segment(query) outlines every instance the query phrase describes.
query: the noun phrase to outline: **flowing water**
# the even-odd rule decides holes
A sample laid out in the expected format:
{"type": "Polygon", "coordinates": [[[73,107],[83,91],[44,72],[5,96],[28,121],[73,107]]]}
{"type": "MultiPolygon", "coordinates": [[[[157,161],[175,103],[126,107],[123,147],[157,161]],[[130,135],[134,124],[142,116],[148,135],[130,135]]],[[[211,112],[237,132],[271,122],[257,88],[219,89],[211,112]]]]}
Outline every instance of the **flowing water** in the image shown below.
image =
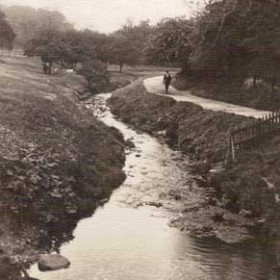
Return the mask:
{"type": "Polygon", "coordinates": [[[100,120],[109,125],[115,127],[123,133],[125,139],[129,139],[135,144],[135,148],[127,151],[127,158],[125,168],[127,178],[121,187],[115,191],[108,202],[97,210],[92,217],[80,221],[74,232],[74,240],[62,246],[61,253],[71,261],[70,269],[51,272],[40,272],[35,264],[29,271],[31,276],[43,280],[189,280],[233,280],[256,279],[269,280],[280,279],[280,273],[275,269],[277,264],[275,246],[268,247],[260,245],[256,242],[237,245],[229,245],[212,238],[197,238],[168,226],[168,221],[179,215],[182,209],[203,203],[205,196],[202,189],[198,188],[190,175],[186,171],[188,159],[178,152],[173,151],[153,138],[146,134],[139,133],[114,118],[106,106],[105,102],[109,95],[99,95],[96,99],[95,111],[100,120]]]}

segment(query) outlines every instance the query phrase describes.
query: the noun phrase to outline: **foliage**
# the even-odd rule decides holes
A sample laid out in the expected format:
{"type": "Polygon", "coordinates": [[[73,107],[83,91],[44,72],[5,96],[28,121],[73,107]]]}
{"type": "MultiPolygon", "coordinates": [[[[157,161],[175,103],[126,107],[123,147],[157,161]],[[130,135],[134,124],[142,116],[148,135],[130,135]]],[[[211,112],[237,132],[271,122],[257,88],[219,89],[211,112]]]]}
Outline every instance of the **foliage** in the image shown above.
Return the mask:
{"type": "MultiPolygon", "coordinates": [[[[105,64],[109,63],[119,65],[121,72],[124,65],[142,64],[146,63],[181,66],[183,71],[198,82],[204,80],[214,83],[219,79],[218,84],[235,84],[241,87],[247,79],[252,77],[254,81],[260,79],[269,84],[272,92],[278,88],[279,79],[280,54],[279,50],[280,40],[280,1],[272,0],[261,1],[257,0],[206,0],[203,10],[195,10],[196,1],[190,1],[189,6],[193,16],[189,19],[178,18],[170,19],[165,19],[153,26],[147,21],[142,21],[138,25],[128,21],[121,29],[109,35],[103,34],[89,30],[78,31],[73,28],[69,28],[61,14],[51,14],[51,20],[42,20],[42,25],[28,42],[26,49],[26,54],[40,55],[43,61],[52,63],[57,62],[64,68],[74,68],[78,62],[99,60],[105,64]]],[[[36,12],[43,15],[47,11],[39,10],[36,12]]]]}
{"type": "Polygon", "coordinates": [[[121,72],[124,64],[133,64],[136,62],[135,51],[135,47],[131,43],[127,37],[119,34],[112,34],[110,38],[110,43],[109,62],[111,63],[119,65],[120,72],[121,72]]]}
{"type": "Polygon", "coordinates": [[[125,37],[131,46],[132,52],[133,50],[134,59],[134,63],[143,64],[147,63],[143,54],[146,44],[147,41],[154,31],[154,27],[150,25],[150,21],[142,21],[138,24],[136,25],[129,21],[127,21],[127,23],[116,33],[119,34],[125,37]]]}
{"type": "Polygon", "coordinates": [[[182,27],[174,26],[170,35],[167,31],[161,33],[152,41],[150,49],[150,54],[159,61],[171,61],[175,56],[164,56],[164,54],[172,54],[180,44],[182,47],[178,54],[177,60],[181,62],[183,72],[187,73],[191,80],[207,85],[207,83],[224,85],[224,86],[236,84],[235,89],[240,91],[246,80],[253,78],[253,87],[256,87],[256,81],[261,80],[270,86],[271,92],[277,92],[280,82],[279,76],[280,64],[280,54],[279,50],[280,42],[280,1],[274,0],[261,1],[257,0],[213,0],[209,1],[205,1],[205,7],[201,10],[193,14],[193,18],[189,20],[189,30],[187,25],[182,27]],[[172,37],[180,28],[190,32],[178,36],[183,42],[184,36],[186,41],[192,42],[191,49],[188,45],[184,46],[182,43],[172,44],[172,37]],[[152,53],[153,48],[157,49],[152,53]],[[162,42],[161,46],[158,42],[162,42]]]}
{"type": "Polygon", "coordinates": [[[24,48],[27,42],[33,38],[40,30],[48,28],[49,29],[55,29],[59,31],[65,31],[74,29],[73,25],[67,22],[63,14],[59,12],[55,11],[51,11],[43,9],[37,9],[27,6],[3,6],[3,10],[7,16],[7,19],[11,25],[17,35],[15,41],[15,45],[20,48],[24,48]]]}
{"type": "Polygon", "coordinates": [[[60,63],[64,68],[68,68],[75,69],[77,63],[92,58],[96,56],[94,45],[88,38],[87,33],[81,32],[75,30],[71,30],[60,34],[61,38],[60,39],[62,43],[63,47],[59,57],[60,57],[60,63]]]}
{"type": "Polygon", "coordinates": [[[148,41],[145,49],[145,53],[147,58],[150,63],[163,64],[167,63],[172,64],[184,66],[188,64],[188,58],[193,49],[194,45],[192,33],[192,21],[188,20],[184,20],[180,18],[176,18],[174,19],[164,19],[157,25],[148,41]]]}
{"type": "Polygon", "coordinates": [[[45,28],[40,31],[33,39],[29,41],[25,49],[25,53],[31,56],[35,55],[41,57],[43,64],[43,69],[46,74],[51,74],[51,70],[54,63],[58,64],[65,69],[73,69],[77,70],[77,73],[84,76],[87,80],[89,92],[96,93],[103,91],[109,83],[109,76],[105,66],[101,59],[105,62],[108,60],[107,53],[103,52],[101,46],[105,44],[107,37],[101,34],[87,30],[82,31],[68,30],[63,32],[50,28],[45,28]],[[82,64],[80,68],[76,67],[78,63],[82,64]]]}
{"type": "Polygon", "coordinates": [[[88,83],[88,87],[89,91],[93,93],[97,93],[101,92],[108,86],[109,80],[109,74],[104,65],[104,64],[97,60],[85,60],[87,61],[83,61],[81,69],[79,69],[78,74],[79,74],[85,77],[88,83]]]}
{"type": "Polygon", "coordinates": [[[13,47],[13,43],[16,36],[12,28],[8,22],[7,23],[6,15],[0,9],[0,47],[3,48],[12,49],[13,47]]]}
{"type": "Polygon", "coordinates": [[[153,28],[148,21],[143,21],[136,25],[128,21],[123,27],[105,38],[104,43],[100,48],[97,47],[97,55],[103,62],[104,60],[100,55],[104,56],[105,55],[99,52],[98,53],[98,49],[101,49],[105,50],[106,62],[119,65],[120,73],[125,63],[126,64],[130,65],[139,64],[145,64],[146,62],[143,53],[144,47],[145,49],[145,44],[152,32],[153,28]]]}
{"type": "Polygon", "coordinates": [[[107,65],[108,61],[109,63],[110,51],[110,37],[105,34],[100,33],[85,29],[82,33],[87,39],[87,41],[90,45],[94,46],[94,50],[96,55],[96,58],[101,61],[105,64],[107,65]]]}
{"type": "Polygon", "coordinates": [[[32,56],[33,55],[40,56],[43,62],[43,64],[46,63],[50,64],[50,68],[55,61],[63,67],[61,68],[75,68],[77,63],[88,59],[92,59],[95,55],[94,48],[91,44],[87,42],[87,38],[81,32],[77,31],[72,31],[60,32],[56,30],[48,29],[44,29],[39,32],[33,39],[28,42],[25,49],[25,54],[32,56]]]}
{"type": "Polygon", "coordinates": [[[151,32],[145,48],[146,57],[149,63],[174,65],[180,65],[184,73],[194,77],[196,81],[203,80],[214,83],[219,79],[219,83],[235,83],[240,86],[249,78],[260,79],[271,85],[271,91],[275,91],[279,84],[280,56],[279,48],[280,44],[280,1],[276,0],[206,0],[202,9],[200,1],[187,1],[188,7],[193,16],[188,20],[180,18],[162,20],[151,32]],[[196,9],[198,3],[201,9],[196,9]]]}

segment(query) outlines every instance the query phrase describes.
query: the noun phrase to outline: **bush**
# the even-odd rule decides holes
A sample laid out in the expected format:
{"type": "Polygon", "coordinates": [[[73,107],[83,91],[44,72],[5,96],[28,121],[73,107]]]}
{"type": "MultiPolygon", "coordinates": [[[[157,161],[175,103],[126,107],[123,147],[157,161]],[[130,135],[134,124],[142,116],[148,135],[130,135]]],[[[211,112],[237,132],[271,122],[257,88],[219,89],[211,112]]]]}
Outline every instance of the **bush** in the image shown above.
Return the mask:
{"type": "Polygon", "coordinates": [[[99,93],[106,89],[109,83],[109,73],[103,63],[99,61],[95,60],[88,60],[90,61],[86,61],[82,62],[82,66],[80,70],[78,70],[78,73],[86,78],[88,85],[88,90],[92,93],[99,93]]]}

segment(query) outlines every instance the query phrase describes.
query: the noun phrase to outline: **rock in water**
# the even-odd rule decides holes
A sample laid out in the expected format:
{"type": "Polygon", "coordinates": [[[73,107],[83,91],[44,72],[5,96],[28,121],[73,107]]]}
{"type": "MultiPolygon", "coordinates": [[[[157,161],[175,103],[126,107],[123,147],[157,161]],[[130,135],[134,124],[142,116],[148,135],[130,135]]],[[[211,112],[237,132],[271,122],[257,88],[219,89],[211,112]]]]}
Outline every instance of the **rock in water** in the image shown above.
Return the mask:
{"type": "Polygon", "coordinates": [[[41,255],[38,262],[38,267],[40,271],[50,271],[68,268],[70,265],[70,261],[64,257],[60,255],[41,255]]]}

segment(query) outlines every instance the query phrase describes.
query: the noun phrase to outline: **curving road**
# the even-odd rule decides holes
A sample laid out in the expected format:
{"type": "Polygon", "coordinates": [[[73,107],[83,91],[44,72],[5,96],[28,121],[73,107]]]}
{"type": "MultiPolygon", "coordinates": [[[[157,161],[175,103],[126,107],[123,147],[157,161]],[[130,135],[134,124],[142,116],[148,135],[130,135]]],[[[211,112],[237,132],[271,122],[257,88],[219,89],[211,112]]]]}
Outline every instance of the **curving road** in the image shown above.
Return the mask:
{"type": "MultiPolygon", "coordinates": [[[[191,94],[189,90],[181,91],[177,90],[171,86],[170,87],[168,96],[171,97],[177,101],[188,102],[199,105],[205,109],[216,111],[223,111],[221,112],[231,113],[248,117],[260,118],[270,113],[269,111],[259,110],[241,106],[213,100],[199,97],[191,94]]],[[[165,92],[164,86],[162,82],[163,78],[161,76],[149,78],[144,80],[144,85],[148,92],[155,94],[162,95],[166,95],[165,92]]]]}

